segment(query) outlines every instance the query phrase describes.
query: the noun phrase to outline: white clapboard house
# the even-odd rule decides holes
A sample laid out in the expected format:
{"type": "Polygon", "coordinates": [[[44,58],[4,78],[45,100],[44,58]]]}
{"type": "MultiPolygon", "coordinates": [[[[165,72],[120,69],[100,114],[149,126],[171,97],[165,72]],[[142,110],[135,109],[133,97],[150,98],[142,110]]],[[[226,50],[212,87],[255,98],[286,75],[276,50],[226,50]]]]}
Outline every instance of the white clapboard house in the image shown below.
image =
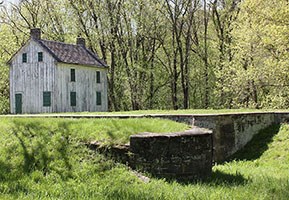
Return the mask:
{"type": "Polygon", "coordinates": [[[76,45],[53,41],[45,40],[41,39],[41,30],[32,28],[30,38],[26,43],[9,61],[10,69],[10,105],[11,113],[39,113],[62,112],[102,111],[107,111],[108,107],[107,98],[107,65],[93,52],[86,48],[84,38],[77,38],[77,43],[76,45]]]}

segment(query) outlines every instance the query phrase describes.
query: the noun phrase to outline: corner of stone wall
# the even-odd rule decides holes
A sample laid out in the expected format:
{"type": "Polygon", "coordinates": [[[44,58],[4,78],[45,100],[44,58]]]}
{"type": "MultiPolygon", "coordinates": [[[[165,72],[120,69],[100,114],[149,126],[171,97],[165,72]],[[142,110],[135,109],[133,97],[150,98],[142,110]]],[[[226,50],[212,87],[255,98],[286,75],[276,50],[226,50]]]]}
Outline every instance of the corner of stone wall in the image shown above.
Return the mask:
{"type": "Polygon", "coordinates": [[[157,177],[170,179],[174,179],[186,181],[200,179],[210,176],[212,169],[212,131],[205,129],[195,128],[191,130],[183,132],[163,134],[146,133],[130,136],[130,150],[131,154],[130,161],[130,165],[134,168],[139,170],[148,172],[157,177]]]}

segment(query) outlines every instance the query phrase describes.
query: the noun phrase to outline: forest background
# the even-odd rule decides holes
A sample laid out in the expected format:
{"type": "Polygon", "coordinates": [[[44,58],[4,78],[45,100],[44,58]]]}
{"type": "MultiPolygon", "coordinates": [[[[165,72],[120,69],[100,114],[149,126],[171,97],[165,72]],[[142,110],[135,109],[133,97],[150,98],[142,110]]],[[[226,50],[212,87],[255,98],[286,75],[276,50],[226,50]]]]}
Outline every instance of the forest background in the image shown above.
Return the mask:
{"type": "Polygon", "coordinates": [[[9,113],[9,67],[6,63],[11,57],[29,38],[30,29],[36,27],[42,29],[42,38],[70,43],[75,43],[75,39],[79,36],[85,38],[88,47],[102,58],[109,66],[108,74],[109,110],[113,111],[126,110],[153,109],[248,108],[260,108],[283,109],[289,107],[289,0],[40,0],[21,0],[17,2],[0,1],[0,114],[9,113]]]}

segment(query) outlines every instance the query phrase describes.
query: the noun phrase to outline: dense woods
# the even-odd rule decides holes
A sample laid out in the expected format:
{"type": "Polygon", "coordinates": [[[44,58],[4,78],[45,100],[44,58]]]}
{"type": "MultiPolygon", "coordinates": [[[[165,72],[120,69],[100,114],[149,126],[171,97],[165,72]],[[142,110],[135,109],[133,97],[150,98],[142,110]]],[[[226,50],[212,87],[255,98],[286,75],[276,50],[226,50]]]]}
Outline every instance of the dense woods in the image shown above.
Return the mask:
{"type": "Polygon", "coordinates": [[[75,43],[75,37],[80,36],[85,38],[90,49],[98,54],[109,66],[109,109],[113,111],[124,110],[155,109],[220,108],[288,108],[289,104],[289,5],[288,0],[113,0],[22,0],[17,3],[10,3],[4,0],[0,8],[0,113],[7,113],[9,109],[9,88],[8,77],[9,69],[5,62],[28,40],[30,28],[38,27],[42,29],[43,38],[71,43],[75,43]]]}

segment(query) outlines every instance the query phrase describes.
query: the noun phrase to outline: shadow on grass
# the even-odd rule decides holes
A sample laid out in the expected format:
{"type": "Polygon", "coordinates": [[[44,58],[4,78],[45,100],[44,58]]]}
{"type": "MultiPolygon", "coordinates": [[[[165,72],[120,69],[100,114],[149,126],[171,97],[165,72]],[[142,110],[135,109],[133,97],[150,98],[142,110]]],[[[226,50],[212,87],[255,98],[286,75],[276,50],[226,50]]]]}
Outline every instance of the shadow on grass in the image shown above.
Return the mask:
{"type": "Polygon", "coordinates": [[[248,181],[243,175],[237,172],[234,174],[228,174],[218,170],[212,172],[212,176],[203,182],[206,183],[212,183],[218,185],[236,186],[237,185],[245,185],[248,181]]]}
{"type": "Polygon", "coordinates": [[[116,135],[111,131],[107,131],[107,133],[106,133],[110,141],[114,141],[116,139],[116,135]]]}
{"type": "MultiPolygon", "coordinates": [[[[261,130],[258,134],[254,136],[250,142],[243,148],[237,152],[225,161],[223,162],[229,162],[233,160],[240,161],[246,161],[255,160],[261,157],[264,152],[269,149],[269,144],[273,141],[273,137],[278,133],[280,128],[280,124],[275,124],[270,126],[265,129],[261,130]]],[[[187,184],[194,183],[198,182],[206,184],[233,186],[239,185],[243,185],[247,184],[249,180],[247,179],[241,174],[237,172],[235,174],[229,173],[228,174],[218,170],[214,171],[213,171],[210,177],[206,179],[200,180],[201,179],[191,182],[185,181],[185,182],[178,180],[177,181],[181,183],[187,184]]]]}
{"type": "MultiPolygon", "coordinates": [[[[0,181],[6,181],[7,179],[7,174],[10,173],[12,166],[11,164],[3,162],[4,161],[0,161],[0,181]]],[[[17,180],[17,177],[14,177],[14,179],[17,180]]],[[[8,178],[12,178],[11,176],[8,178]]]]}
{"type": "MultiPolygon", "coordinates": [[[[222,185],[227,187],[234,186],[244,185],[248,183],[249,180],[247,179],[241,174],[237,172],[234,174],[228,174],[218,170],[214,171],[213,171],[210,177],[204,178],[196,178],[193,180],[185,180],[177,178],[166,179],[170,182],[174,182],[175,181],[183,185],[186,185],[199,183],[207,185],[222,185]]],[[[156,178],[158,177],[153,177],[156,178]]]]}
{"type": "Polygon", "coordinates": [[[69,150],[69,133],[68,124],[64,123],[58,123],[57,127],[51,128],[47,126],[43,126],[39,121],[27,121],[15,120],[13,125],[12,132],[19,146],[13,151],[14,153],[8,156],[15,156],[19,159],[23,159],[18,167],[20,171],[21,167],[23,173],[28,174],[36,170],[40,170],[45,175],[50,172],[54,171],[60,175],[63,179],[67,178],[66,176],[70,173],[72,166],[70,159],[69,150]]]}
{"type": "Polygon", "coordinates": [[[264,152],[269,148],[269,144],[273,141],[273,137],[278,133],[280,128],[280,124],[274,124],[265,129],[261,130],[258,134],[254,136],[250,142],[246,144],[243,148],[231,156],[227,161],[235,160],[239,161],[244,160],[255,160],[261,157],[264,152]]]}

